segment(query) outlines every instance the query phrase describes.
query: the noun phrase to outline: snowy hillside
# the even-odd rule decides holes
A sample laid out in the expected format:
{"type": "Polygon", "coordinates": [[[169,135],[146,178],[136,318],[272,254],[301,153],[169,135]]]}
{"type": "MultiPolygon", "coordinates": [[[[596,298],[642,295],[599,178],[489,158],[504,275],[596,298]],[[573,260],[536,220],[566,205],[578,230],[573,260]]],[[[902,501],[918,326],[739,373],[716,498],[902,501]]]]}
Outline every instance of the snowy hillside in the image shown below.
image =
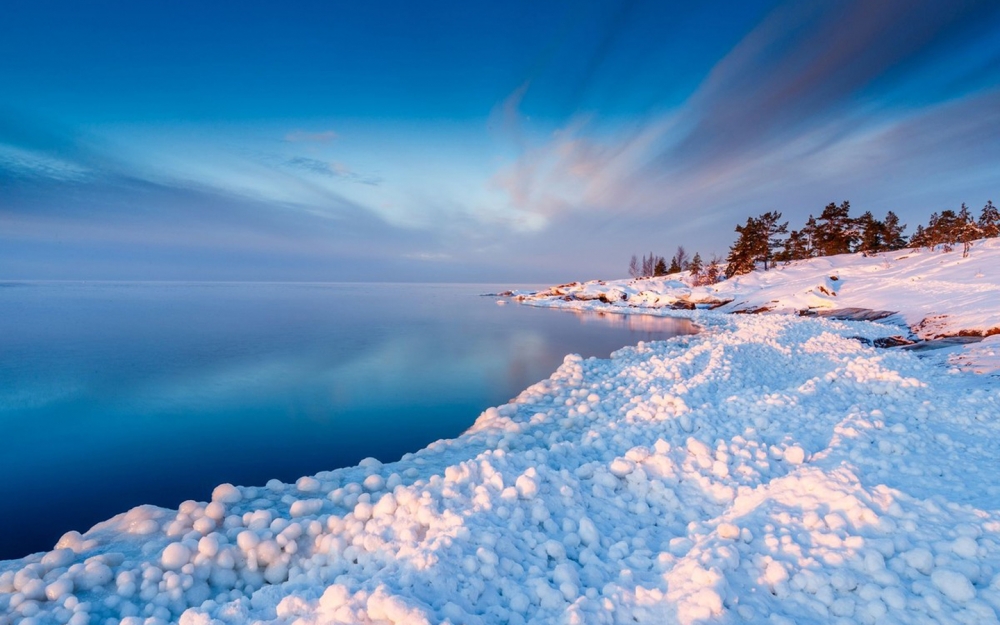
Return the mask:
{"type": "MultiPolygon", "coordinates": [[[[857,307],[897,311],[907,323],[928,334],[991,330],[998,324],[1000,243],[977,244],[971,256],[906,252],[884,258],[836,257],[696,289],[661,280],[590,283],[528,300],[534,304],[625,311],[635,303],[693,317],[706,329],[701,334],[623,348],[606,360],[569,356],[556,372],[505,405],[485,411],[468,432],[386,465],[374,460],[284,484],[216,488],[211,502],[186,502],[176,511],[142,506],[83,533],[69,533],[50,552],[0,564],[0,623],[97,623],[206,625],[210,623],[469,623],[998,623],[1000,595],[1000,385],[997,378],[949,366],[942,357],[866,344],[902,331],[895,318],[872,323],[790,315],[728,315],[713,311],[669,311],[672,302],[730,302],[717,310],[857,307]]],[[[960,355],[980,365],[994,359],[995,335],[960,355]]]]}
{"type": "Polygon", "coordinates": [[[1000,238],[977,241],[966,259],[959,250],[948,252],[907,249],[869,257],[853,254],[812,259],[736,277],[711,286],[691,287],[681,281],[665,278],[589,282],[566,285],[524,297],[529,303],[581,307],[583,302],[604,303],[632,308],[717,307],[720,312],[773,311],[777,312],[828,311],[851,308],[898,312],[918,337],[927,338],[967,333],[984,335],[1000,331],[1000,238]]]}

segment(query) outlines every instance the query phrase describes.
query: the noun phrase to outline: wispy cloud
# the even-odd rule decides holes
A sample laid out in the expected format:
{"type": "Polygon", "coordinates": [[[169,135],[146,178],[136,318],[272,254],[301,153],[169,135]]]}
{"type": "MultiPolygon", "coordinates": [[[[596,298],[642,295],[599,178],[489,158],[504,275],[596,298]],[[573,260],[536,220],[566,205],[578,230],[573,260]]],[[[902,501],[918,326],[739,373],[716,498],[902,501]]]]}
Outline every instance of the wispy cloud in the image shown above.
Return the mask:
{"type": "Polygon", "coordinates": [[[301,156],[293,156],[284,160],[283,164],[290,168],[328,177],[346,180],[376,187],[382,183],[382,179],[377,176],[367,176],[356,173],[342,163],[334,161],[326,161],[314,158],[301,156]]]}
{"type": "Polygon", "coordinates": [[[433,262],[448,261],[454,257],[450,254],[439,252],[418,252],[412,253],[404,254],[404,258],[428,262],[433,262]]]}
{"type": "Polygon", "coordinates": [[[5,177],[37,177],[61,180],[80,180],[93,173],[91,169],[71,160],[66,159],[43,152],[0,143],[0,181],[5,177]]]}
{"type": "MultiPolygon", "coordinates": [[[[941,47],[968,45],[982,22],[996,19],[998,4],[986,0],[945,3],[929,0],[887,0],[879,2],[854,1],[839,3],[789,3],[777,9],[741,41],[712,71],[686,104],[681,122],[689,131],[686,137],[661,155],[669,163],[682,159],[686,164],[729,157],[742,158],[746,151],[774,145],[846,112],[871,113],[871,109],[912,105],[893,96],[893,89],[902,86],[914,71],[927,65],[941,47]]],[[[927,81],[934,78],[923,71],[921,91],[930,91],[927,81]]]]}
{"type": "MultiPolygon", "coordinates": [[[[142,120],[116,124],[102,106],[100,123],[78,110],[64,112],[90,134],[0,111],[0,239],[33,242],[58,257],[55,241],[66,241],[95,258],[136,258],[147,245],[177,259],[193,248],[214,259],[270,258],[274,268],[331,265],[445,272],[471,272],[473,267],[503,268],[522,278],[543,267],[585,279],[625,264],[632,251],[664,253],[680,242],[704,253],[723,252],[732,239],[732,226],[753,211],[777,209],[796,222],[831,200],[849,199],[860,208],[896,211],[912,224],[945,202],[986,200],[986,190],[1000,188],[1000,39],[1000,5],[994,0],[848,0],[818,3],[786,2],[769,11],[756,2],[739,7],[740,18],[718,20],[717,6],[662,9],[664,3],[634,2],[589,5],[535,20],[516,50],[499,51],[510,60],[501,73],[490,73],[477,55],[469,75],[483,78],[457,95],[434,87],[419,107],[400,97],[383,110],[364,97],[342,110],[330,101],[274,119],[274,105],[242,122],[142,120]],[[348,128],[346,118],[317,121],[324,110],[351,115],[349,137],[327,128],[348,128]]],[[[454,78],[450,64],[425,67],[435,76],[454,78]]],[[[17,245],[0,248],[0,260],[16,259],[17,245]]]]}
{"type": "Polygon", "coordinates": [[[339,134],[331,130],[314,132],[310,132],[301,130],[295,130],[287,133],[284,137],[284,141],[294,143],[306,142],[323,143],[328,143],[338,138],[339,134]]]}
{"type": "MultiPolygon", "coordinates": [[[[996,92],[957,94],[927,102],[929,90],[913,92],[912,75],[926,75],[943,47],[980,46],[990,39],[982,21],[996,22],[998,4],[987,2],[947,3],[890,1],[875,3],[858,0],[834,5],[790,3],[778,8],[727,54],[679,108],[630,124],[604,124],[598,115],[579,117],[522,150],[518,158],[500,168],[492,181],[516,208],[540,216],[545,224],[565,226],[567,217],[601,213],[627,221],[646,220],[658,231],[701,232],[701,238],[712,239],[711,223],[729,224],[752,210],[776,208],[793,213],[818,210],[821,201],[862,196],[880,201],[922,188],[933,177],[952,175],[957,179],[984,181],[1000,168],[1000,122],[990,108],[996,104],[996,92]],[[966,158],[973,136],[978,136],[977,159],[966,158]],[[879,177],[878,171],[897,174],[879,177]]],[[[932,79],[944,84],[955,78],[948,75],[932,79]]]]}

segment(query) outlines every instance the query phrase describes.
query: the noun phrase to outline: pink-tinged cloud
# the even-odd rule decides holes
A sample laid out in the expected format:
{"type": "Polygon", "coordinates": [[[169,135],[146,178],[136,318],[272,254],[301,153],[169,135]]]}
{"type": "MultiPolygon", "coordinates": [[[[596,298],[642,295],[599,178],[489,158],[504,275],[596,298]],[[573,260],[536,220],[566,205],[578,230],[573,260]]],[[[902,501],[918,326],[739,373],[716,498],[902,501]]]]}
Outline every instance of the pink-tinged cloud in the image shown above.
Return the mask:
{"type": "MultiPolygon", "coordinates": [[[[835,5],[788,4],[776,10],[721,59],[679,108],[630,124],[608,124],[595,115],[580,116],[522,151],[518,159],[502,167],[491,181],[519,211],[542,216],[550,229],[598,212],[630,222],[646,222],[646,230],[692,233],[710,241],[713,223],[726,228],[756,210],[781,210],[794,219],[803,219],[829,201],[862,198],[887,205],[890,199],[918,192],[926,182],[943,177],[965,181],[969,201],[990,184],[998,185],[996,153],[1000,145],[1000,121],[992,111],[998,96],[994,91],[910,105],[909,76],[928,73],[926,50],[945,45],[973,45],[976,23],[997,9],[984,2],[910,3],[894,0],[874,4],[860,0],[835,5]]],[[[936,195],[928,195],[913,209],[914,221],[925,218],[936,195]]]]}

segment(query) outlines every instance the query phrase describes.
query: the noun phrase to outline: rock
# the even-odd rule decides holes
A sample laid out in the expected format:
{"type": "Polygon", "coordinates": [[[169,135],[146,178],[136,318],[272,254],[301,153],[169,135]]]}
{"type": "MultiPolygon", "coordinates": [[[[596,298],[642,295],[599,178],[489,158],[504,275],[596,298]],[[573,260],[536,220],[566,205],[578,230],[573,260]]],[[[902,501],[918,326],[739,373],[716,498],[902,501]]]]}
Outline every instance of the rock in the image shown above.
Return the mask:
{"type": "Polygon", "coordinates": [[[915,342],[898,335],[887,337],[881,337],[874,340],[874,347],[885,348],[895,347],[913,344],[915,342]]]}

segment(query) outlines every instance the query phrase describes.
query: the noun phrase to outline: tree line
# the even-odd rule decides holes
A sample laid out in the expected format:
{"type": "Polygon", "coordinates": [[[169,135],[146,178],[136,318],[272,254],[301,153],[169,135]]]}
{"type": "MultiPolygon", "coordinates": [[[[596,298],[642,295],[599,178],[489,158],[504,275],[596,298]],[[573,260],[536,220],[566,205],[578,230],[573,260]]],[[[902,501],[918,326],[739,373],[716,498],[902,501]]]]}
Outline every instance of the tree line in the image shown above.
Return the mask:
{"type": "Polygon", "coordinates": [[[683,246],[678,247],[668,266],[665,257],[655,255],[651,252],[648,256],[644,255],[640,261],[636,255],[632,255],[629,267],[629,275],[634,278],[663,276],[686,271],[690,272],[690,280],[694,285],[713,284],[719,281],[723,275],[722,260],[714,256],[706,264],[697,251],[692,258],[683,246]]]}
{"type": "Polygon", "coordinates": [[[976,219],[964,202],[958,211],[949,209],[933,213],[926,226],[918,225],[909,240],[904,234],[907,226],[890,210],[883,219],[877,219],[869,210],[857,217],[850,216],[850,203],[845,201],[840,204],[829,203],[817,218],[811,214],[802,228],[790,231],[780,212],[770,211],[748,218],[744,224],[736,226],[737,239],[730,248],[723,271],[720,259],[714,257],[706,267],[698,254],[689,259],[684,248],[680,246],[668,266],[665,259],[651,253],[640,260],[633,254],[628,271],[632,277],[661,276],[690,270],[693,284],[712,284],[721,279],[749,273],[760,265],[766,270],[782,263],[817,257],[848,253],[874,254],[906,248],[934,248],[940,245],[943,251],[950,251],[960,244],[963,248],[963,257],[968,256],[973,240],[1000,237],[1000,212],[989,200],[976,219]]]}

